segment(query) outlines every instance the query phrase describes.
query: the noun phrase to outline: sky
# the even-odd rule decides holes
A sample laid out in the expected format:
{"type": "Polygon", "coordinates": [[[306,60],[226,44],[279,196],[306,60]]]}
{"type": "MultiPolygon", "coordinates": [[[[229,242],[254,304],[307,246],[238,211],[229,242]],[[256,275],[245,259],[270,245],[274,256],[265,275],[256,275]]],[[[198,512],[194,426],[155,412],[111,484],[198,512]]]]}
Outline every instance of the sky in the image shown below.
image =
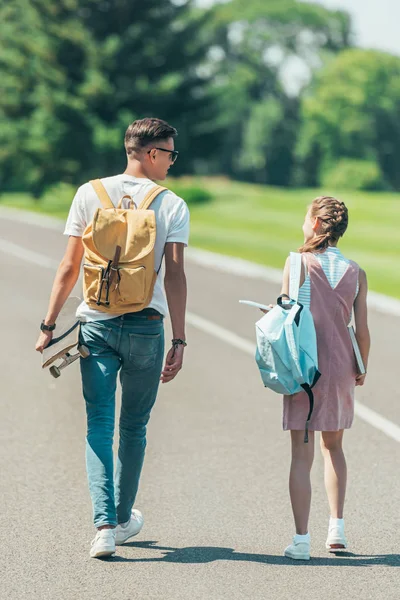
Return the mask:
{"type": "MultiPolygon", "coordinates": [[[[353,25],[356,37],[356,44],[362,47],[374,48],[400,55],[400,0],[314,0],[314,2],[329,8],[345,9],[353,16],[353,25]]],[[[197,0],[198,4],[204,6],[211,6],[216,0],[197,0]]]]}

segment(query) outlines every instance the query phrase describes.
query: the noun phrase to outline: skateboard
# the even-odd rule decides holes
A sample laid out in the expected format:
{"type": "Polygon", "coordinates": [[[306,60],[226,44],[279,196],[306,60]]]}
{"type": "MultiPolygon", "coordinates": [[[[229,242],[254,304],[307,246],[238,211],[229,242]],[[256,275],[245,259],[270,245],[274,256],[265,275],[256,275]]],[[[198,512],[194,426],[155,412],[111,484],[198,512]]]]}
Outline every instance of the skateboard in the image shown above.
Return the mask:
{"type": "Polygon", "coordinates": [[[79,344],[79,329],[80,323],[76,316],[76,311],[81,301],[78,297],[69,297],[65,303],[57,319],[57,325],[50,343],[43,351],[42,356],[42,368],[50,367],[49,371],[54,378],[58,378],[61,374],[61,370],[79,358],[85,358],[91,354],[86,346],[79,344]],[[63,361],[57,365],[53,364],[58,360],[63,361]],[[70,353],[75,347],[77,353],[70,353]]]}

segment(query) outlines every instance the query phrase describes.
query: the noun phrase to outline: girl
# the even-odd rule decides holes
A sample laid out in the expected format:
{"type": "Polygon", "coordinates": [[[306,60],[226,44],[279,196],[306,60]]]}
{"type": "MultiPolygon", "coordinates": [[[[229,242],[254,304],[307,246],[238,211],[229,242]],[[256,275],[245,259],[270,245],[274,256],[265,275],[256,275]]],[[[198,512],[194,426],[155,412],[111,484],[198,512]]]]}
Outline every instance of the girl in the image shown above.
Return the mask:
{"type": "MultiPolygon", "coordinates": [[[[354,307],[356,336],[365,366],[368,362],[370,339],[367,321],[367,274],[355,263],[345,258],[336,246],[345,232],[348,224],[348,212],[345,204],[334,198],[324,196],[314,200],[307,213],[303,227],[305,242],[299,250],[302,254],[302,269],[299,302],[309,307],[313,316],[317,334],[319,369],[322,374],[314,389],[315,406],[310,425],[309,444],[304,444],[304,427],[309,407],[308,395],[304,392],[284,397],[283,428],[291,431],[292,454],[289,487],[296,532],[292,543],[284,552],[285,556],[293,559],[310,560],[310,538],[308,526],[311,498],[310,473],[314,455],[314,431],[321,431],[321,447],[325,468],[325,484],[331,513],[326,544],[327,549],[343,549],[347,547],[344,529],[343,511],[346,487],[347,471],[342,446],[344,429],[351,428],[354,414],[354,386],[365,384],[365,375],[357,375],[355,358],[348,329],[354,307]]],[[[290,259],[287,259],[284,271],[282,293],[289,294],[290,259]]]]}

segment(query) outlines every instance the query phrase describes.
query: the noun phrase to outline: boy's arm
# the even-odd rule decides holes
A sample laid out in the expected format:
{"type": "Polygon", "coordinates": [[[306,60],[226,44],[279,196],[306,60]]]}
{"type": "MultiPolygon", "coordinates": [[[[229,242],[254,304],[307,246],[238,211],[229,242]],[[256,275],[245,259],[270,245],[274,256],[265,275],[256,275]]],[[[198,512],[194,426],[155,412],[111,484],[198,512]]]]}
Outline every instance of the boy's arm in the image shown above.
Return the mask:
{"type": "MultiPolygon", "coordinates": [[[[82,237],[69,236],[67,247],[63,258],[58,268],[54,281],[50,297],[47,313],[44,322],[47,326],[55,323],[59,313],[70,294],[78,279],[83,252],[82,237]]],[[[36,344],[36,350],[40,352],[49,344],[53,336],[53,332],[45,331],[41,331],[36,344]]]]}
{"type": "MultiPolygon", "coordinates": [[[[354,304],[355,328],[356,338],[365,367],[367,369],[370,347],[370,335],[368,325],[367,292],[368,292],[368,287],[366,272],[360,269],[359,278],[359,291],[354,304]]],[[[365,375],[358,375],[356,378],[356,385],[363,385],[365,379],[365,375]]]]}
{"type": "MultiPolygon", "coordinates": [[[[172,326],[173,338],[185,341],[186,337],[185,332],[185,319],[187,292],[186,278],[184,268],[184,251],[185,243],[170,242],[165,244],[165,275],[164,282],[172,326]]],[[[164,383],[171,381],[177,374],[182,367],[183,360],[184,346],[180,344],[178,347],[170,349],[167,355],[165,365],[162,373],[161,380],[164,383]]]]}

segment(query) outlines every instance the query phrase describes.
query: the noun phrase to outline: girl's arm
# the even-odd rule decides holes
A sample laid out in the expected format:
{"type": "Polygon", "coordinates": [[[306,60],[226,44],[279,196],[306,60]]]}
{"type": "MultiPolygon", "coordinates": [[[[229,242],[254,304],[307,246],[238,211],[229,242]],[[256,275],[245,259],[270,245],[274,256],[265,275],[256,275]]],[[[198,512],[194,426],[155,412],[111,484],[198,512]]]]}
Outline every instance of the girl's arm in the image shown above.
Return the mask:
{"type": "MultiPolygon", "coordinates": [[[[282,283],[281,294],[289,295],[290,282],[290,255],[286,260],[286,261],[283,273],[283,279],[282,283]]],[[[300,280],[300,288],[304,284],[305,278],[305,271],[304,260],[302,259],[301,273],[300,280]]]]}
{"type": "MultiPolygon", "coordinates": [[[[290,256],[289,256],[286,261],[284,268],[282,285],[280,295],[284,294],[289,295],[289,287],[290,265],[290,256]]],[[[259,310],[265,314],[269,311],[263,310],[265,309],[261,309],[259,310]]],[[[274,306],[273,304],[269,304],[270,309],[271,308],[275,307],[274,306]]]]}
{"type": "MultiPolygon", "coordinates": [[[[289,296],[290,280],[290,255],[286,260],[283,273],[283,278],[281,290],[280,294],[289,296]]],[[[305,270],[304,261],[302,260],[301,274],[300,279],[300,288],[304,284],[305,278],[305,270]]],[[[260,309],[264,314],[269,311],[267,311],[260,309]]],[[[273,308],[274,305],[270,304],[270,308],[273,308]]]]}
{"type": "MultiPolygon", "coordinates": [[[[366,370],[367,369],[370,347],[370,335],[368,325],[367,292],[368,292],[368,287],[366,272],[360,269],[359,278],[359,291],[354,304],[354,308],[356,336],[360,351],[366,370]]],[[[366,375],[358,375],[356,378],[356,385],[363,385],[365,380],[366,375]]]]}
{"type": "Polygon", "coordinates": [[[284,294],[289,295],[289,286],[290,266],[290,255],[286,260],[283,273],[283,277],[281,291],[281,295],[284,294]]]}

